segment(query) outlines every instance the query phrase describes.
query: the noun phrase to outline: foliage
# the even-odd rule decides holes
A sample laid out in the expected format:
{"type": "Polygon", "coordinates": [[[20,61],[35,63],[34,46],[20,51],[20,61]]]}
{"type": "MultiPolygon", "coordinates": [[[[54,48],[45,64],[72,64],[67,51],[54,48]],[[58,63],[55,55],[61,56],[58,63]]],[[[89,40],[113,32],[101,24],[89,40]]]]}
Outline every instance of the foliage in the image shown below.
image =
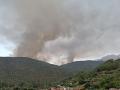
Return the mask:
{"type": "MultiPolygon", "coordinates": [[[[4,82],[2,86],[0,84],[0,87],[7,87],[7,85],[11,85],[11,83],[14,85],[19,84],[17,88],[16,89],[20,88],[18,87],[23,87],[27,86],[35,88],[38,86],[40,87],[44,87],[55,86],[59,81],[64,79],[72,75],[72,73],[76,73],[74,71],[77,69],[82,70],[86,70],[86,66],[90,66],[90,70],[94,68],[102,62],[92,61],[76,62],[67,64],[62,66],[51,65],[51,64],[44,62],[29,58],[23,57],[0,57],[0,79],[3,83],[4,80],[4,82]],[[70,68],[68,67],[72,67],[72,69],[67,69],[65,68],[70,68]],[[5,83],[10,83],[10,84],[5,85],[7,84],[5,83]]],[[[11,87],[13,87],[12,85],[11,87]]]]}
{"type": "Polygon", "coordinates": [[[97,68],[93,71],[91,72],[81,72],[67,79],[62,82],[61,81],[61,85],[66,86],[76,87],[77,86],[82,86],[84,85],[85,90],[108,90],[110,88],[120,88],[120,61],[119,59],[117,60],[109,60],[102,64],[97,68]]]}
{"type": "Polygon", "coordinates": [[[74,73],[75,74],[81,71],[92,71],[93,70],[98,66],[103,63],[105,62],[103,61],[76,61],[78,62],[69,63],[61,66],[61,68],[65,70],[66,72],[70,72],[71,74],[74,73]]]}

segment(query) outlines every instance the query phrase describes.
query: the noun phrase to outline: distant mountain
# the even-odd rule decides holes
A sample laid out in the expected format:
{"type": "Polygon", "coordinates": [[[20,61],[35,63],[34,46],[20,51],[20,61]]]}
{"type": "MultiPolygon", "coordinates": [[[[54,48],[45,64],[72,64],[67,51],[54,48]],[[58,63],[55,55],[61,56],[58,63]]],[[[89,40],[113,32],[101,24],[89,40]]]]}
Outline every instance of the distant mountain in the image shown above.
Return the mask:
{"type": "Polygon", "coordinates": [[[120,58],[120,55],[108,55],[106,56],[105,56],[101,59],[104,61],[110,60],[111,59],[116,60],[120,58]]]}
{"type": "Polygon", "coordinates": [[[90,71],[94,69],[98,66],[104,62],[105,61],[92,61],[88,60],[90,61],[79,61],[66,64],[61,66],[61,68],[70,73],[76,73],[80,71],[90,71]]]}

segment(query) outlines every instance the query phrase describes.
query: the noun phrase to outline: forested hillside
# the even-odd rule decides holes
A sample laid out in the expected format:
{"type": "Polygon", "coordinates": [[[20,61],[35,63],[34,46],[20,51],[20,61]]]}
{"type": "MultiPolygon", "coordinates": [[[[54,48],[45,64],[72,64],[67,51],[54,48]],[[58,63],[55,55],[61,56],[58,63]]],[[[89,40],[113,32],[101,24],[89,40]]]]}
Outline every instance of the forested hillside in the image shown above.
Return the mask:
{"type": "Polygon", "coordinates": [[[34,59],[23,57],[1,57],[0,60],[0,88],[7,88],[7,90],[13,90],[13,88],[28,88],[33,89],[44,88],[48,88],[48,87],[57,85],[59,81],[63,80],[71,76],[79,71],[83,70],[85,71],[92,70],[100,64],[102,62],[96,61],[89,61],[79,62],[75,62],[68,64],[66,64],[62,66],[53,65],[45,62],[36,60],[34,59]],[[73,67],[72,68],[72,69],[69,68],[73,67]]]}
{"type": "Polygon", "coordinates": [[[101,60],[99,61],[93,61],[89,60],[87,61],[78,61],[66,64],[61,66],[61,68],[70,73],[74,73],[74,74],[79,72],[80,71],[90,71],[94,69],[101,64],[105,62],[101,60]]]}
{"type": "Polygon", "coordinates": [[[1,83],[5,83],[15,86],[13,85],[18,86],[21,84],[26,86],[30,86],[32,85],[36,87],[44,87],[44,85],[48,85],[51,82],[55,82],[60,80],[64,78],[65,78],[65,74],[64,74],[63,70],[61,70],[58,66],[49,64],[44,62],[35,60],[30,58],[15,57],[13,58],[10,57],[6,58],[0,58],[0,81],[1,83]],[[25,85],[26,83],[30,85],[25,85]]]}
{"type": "Polygon", "coordinates": [[[93,71],[91,72],[81,72],[77,74],[72,77],[70,77],[67,79],[61,82],[61,85],[67,87],[78,87],[82,89],[83,90],[107,90],[111,88],[120,88],[120,59],[116,60],[109,60],[107,61],[103,64],[102,64],[97,68],[93,71]]]}

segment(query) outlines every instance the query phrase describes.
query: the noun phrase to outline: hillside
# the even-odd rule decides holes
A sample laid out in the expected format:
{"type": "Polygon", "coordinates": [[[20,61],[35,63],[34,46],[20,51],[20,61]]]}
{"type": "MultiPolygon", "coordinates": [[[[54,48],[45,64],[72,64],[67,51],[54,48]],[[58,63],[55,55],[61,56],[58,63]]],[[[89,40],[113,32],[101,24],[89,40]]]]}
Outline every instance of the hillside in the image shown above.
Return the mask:
{"type": "Polygon", "coordinates": [[[90,84],[90,87],[91,89],[94,88],[92,89],[97,88],[98,89],[99,88],[103,89],[116,88],[120,89],[120,59],[117,60],[113,61],[115,60],[110,60],[106,62],[96,69],[95,77],[93,78],[92,79],[89,84],[90,84]]]}
{"type": "Polygon", "coordinates": [[[76,73],[82,70],[86,71],[91,70],[92,70],[97,67],[97,65],[101,64],[103,62],[101,61],[88,61],[80,62],[82,61],[76,62],[75,62],[67,64],[60,66],[53,65],[45,62],[36,60],[34,59],[23,57],[0,57],[0,88],[4,86],[4,87],[8,87],[10,86],[14,87],[16,86],[21,87],[21,84],[23,87],[27,87],[42,88],[47,87],[55,85],[60,81],[71,76],[76,73]]]}
{"type": "Polygon", "coordinates": [[[63,79],[65,76],[64,71],[63,73],[63,69],[62,71],[58,66],[49,64],[44,62],[35,60],[30,58],[14,57],[13,58],[9,57],[5,58],[6,57],[2,58],[1,56],[0,61],[0,80],[6,82],[14,83],[18,84],[16,83],[26,82],[24,83],[29,82],[38,82],[42,87],[45,81],[45,83],[47,82],[59,80],[63,79]]]}
{"type": "Polygon", "coordinates": [[[80,61],[67,64],[60,66],[54,65],[41,61],[36,60],[34,59],[23,57],[0,57],[0,78],[9,80],[12,79],[17,79],[15,78],[22,80],[22,79],[25,80],[49,80],[47,79],[56,80],[61,80],[61,78],[64,78],[67,73],[67,75],[69,74],[78,72],[82,70],[86,71],[87,70],[92,70],[98,66],[98,65],[102,63],[102,61],[80,61]]]}
{"type": "Polygon", "coordinates": [[[61,68],[70,73],[78,73],[80,71],[90,71],[94,69],[98,66],[104,62],[102,61],[93,61],[87,60],[89,61],[79,61],[66,64],[61,66],[61,68]]]}
{"type": "Polygon", "coordinates": [[[81,72],[77,74],[72,77],[70,77],[67,79],[61,82],[62,87],[63,86],[72,87],[78,87],[83,89],[84,90],[107,90],[111,88],[120,88],[120,59],[116,60],[109,60],[102,64],[97,68],[94,71],[90,72],[81,72]]]}
{"type": "Polygon", "coordinates": [[[60,74],[61,70],[57,67],[59,66],[52,65],[41,61],[39,61],[29,58],[22,58],[20,57],[16,58],[0,58],[0,73],[1,73],[0,75],[5,74],[7,75],[1,76],[0,77],[5,78],[10,78],[13,74],[14,78],[19,76],[19,78],[26,79],[26,80],[34,76],[34,79],[35,77],[38,81],[38,79],[40,80],[42,78],[43,80],[44,78],[47,79],[45,78],[49,79],[47,78],[55,79],[56,76],[55,76],[57,73],[57,79],[61,78],[61,72],[60,74]],[[40,77],[41,77],[40,79],[39,77],[40,77]],[[47,77],[48,76],[50,77],[47,77]]]}

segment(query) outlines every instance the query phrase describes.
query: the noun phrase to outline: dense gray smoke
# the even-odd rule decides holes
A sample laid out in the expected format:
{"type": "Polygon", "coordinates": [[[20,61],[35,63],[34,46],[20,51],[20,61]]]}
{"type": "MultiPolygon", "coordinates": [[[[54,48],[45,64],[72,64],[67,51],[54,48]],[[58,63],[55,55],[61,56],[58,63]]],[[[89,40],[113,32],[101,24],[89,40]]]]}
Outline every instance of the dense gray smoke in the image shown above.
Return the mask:
{"type": "Polygon", "coordinates": [[[120,1],[118,0],[0,0],[1,6],[0,13],[1,11],[0,18],[0,26],[1,30],[0,33],[0,37],[5,38],[8,42],[13,42],[15,46],[14,55],[15,56],[29,57],[42,59],[42,60],[53,63],[58,64],[62,64],[74,61],[75,59],[94,58],[102,56],[106,54],[115,53],[119,53],[120,51],[120,45],[119,47],[120,41],[120,9],[119,11],[120,6],[119,5],[120,1]]]}
{"type": "Polygon", "coordinates": [[[40,51],[41,53],[43,49],[46,42],[54,40],[59,37],[62,36],[69,34],[68,28],[69,24],[69,23],[66,22],[68,18],[64,16],[60,16],[64,13],[60,11],[62,7],[59,6],[60,2],[57,0],[50,0],[52,1],[46,0],[35,0],[37,1],[30,0],[27,0],[18,2],[17,1],[18,5],[22,5],[22,8],[18,7],[20,6],[16,7],[19,8],[16,10],[20,10],[20,13],[24,19],[22,22],[24,22],[26,24],[26,28],[25,32],[23,36],[23,40],[21,42],[18,46],[15,53],[17,57],[18,56],[19,56],[31,57],[36,58],[40,51]],[[28,3],[29,1],[29,5],[28,3]]]}

